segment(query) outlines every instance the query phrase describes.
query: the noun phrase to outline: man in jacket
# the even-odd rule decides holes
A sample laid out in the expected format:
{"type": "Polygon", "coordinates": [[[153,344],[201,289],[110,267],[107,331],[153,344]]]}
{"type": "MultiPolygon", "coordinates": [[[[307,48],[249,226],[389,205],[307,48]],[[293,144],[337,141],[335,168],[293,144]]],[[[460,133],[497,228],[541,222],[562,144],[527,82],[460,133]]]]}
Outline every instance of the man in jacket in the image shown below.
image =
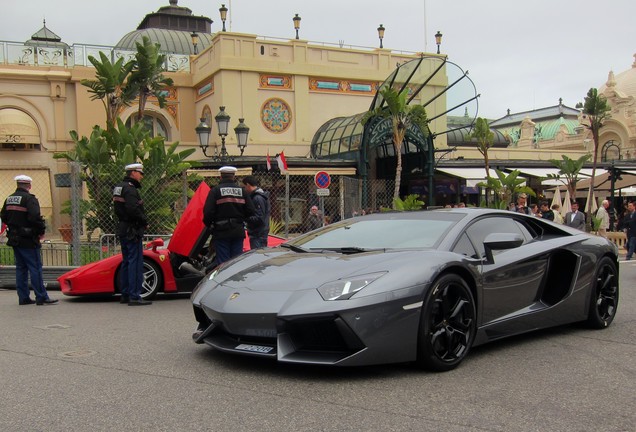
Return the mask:
{"type": "Polygon", "coordinates": [[[122,182],[118,183],[113,190],[113,199],[115,214],[119,222],[117,233],[121,244],[122,256],[122,263],[120,271],[120,290],[121,294],[120,303],[126,303],[130,306],[138,306],[149,305],[153,302],[141,299],[141,291],[143,283],[143,248],[142,241],[145,230],[148,223],[143,204],[139,191],[144,174],[142,164],[136,163],[125,166],[126,174],[122,182]]]}
{"type": "Polygon", "coordinates": [[[39,305],[49,305],[57,303],[58,299],[51,299],[45,289],[43,281],[40,238],[45,234],[45,222],[41,215],[39,202],[35,196],[29,192],[32,184],[32,179],[25,175],[19,175],[14,178],[17,184],[17,189],[13,194],[7,197],[0,212],[0,218],[7,226],[7,245],[13,246],[16,266],[16,287],[20,305],[26,305],[35,303],[39,305]],[[28,282],[30,275],[31,285],[35,294],[35,301],[31,299],[28,282]]]}
{"type": "Polygon", "coordinates": [[[269,231],[270,208],[269,193],[265,191],[260,187],[257,179],[253,176],[248,176],[243,178],[242,182],[254,205],[257,218],[248,219],[247,228],[251,249],[255,249],[267,247],[267,243],[269,231]]]}
{"type": "Polygon", "coordinates": [[[603,237],[607,239],[607,231],[610,225],[610,220],[608,211],[609,205],[609,201],[604,199],[601,206],[597,211],[596,218],[601,220],[600,225],[598,229],[598,234],[603,237]]]}
{"type": "Polygon", "coordinates": [[[220,264],[243,253],[243,243],[245,236],[245,230],[244,225],[250,218],[255,217],[255,208],[247,192],[235,181],[236,168],[231,166],[224,166],[219,169],[221,180],[209,193],[206,199],[203,212],[203,222],[205,226],[209,227],[212,233],[212,239],[216,254],[217,263],[220,264]]]}
{"type": "Polygon", "coordinates": [[[574,200],[571,204],[572,211],[567,213],[565,219],[565,223],[566,225],[580,230],[585,231],[585,217],[583,213],[578,211],[579,206],[577,202],[574,200]]]}

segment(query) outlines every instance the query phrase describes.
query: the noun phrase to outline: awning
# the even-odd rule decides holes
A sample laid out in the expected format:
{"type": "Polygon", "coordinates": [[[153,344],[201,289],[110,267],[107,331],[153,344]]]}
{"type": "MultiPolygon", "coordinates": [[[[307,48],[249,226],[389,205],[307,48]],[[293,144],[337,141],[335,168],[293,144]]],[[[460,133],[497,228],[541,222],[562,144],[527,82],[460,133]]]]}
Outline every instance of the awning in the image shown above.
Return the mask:
{"type": "MultiPolygon", "coordinates": [[[[559,175],[559,169],[555,167],[556,168],[516,168],[516,170],[520,171],[521,175],[525,177],[530,177],[545,178],[549,175],[559,175]]],[[[552,179],[547,179],[540,182],[545,186],[560,186],[564,184],[560,180],[552,179]]],[[[581,169],[579,173],[579,178],[584,178],[591,177],[592,173],[592,169],[581,169]]],[[[508,169],[508,171],[512,171],[512,169],[508,169]]]]}
{"type": "MultiPolygon", "coordinates": [[[[450,175],[456,177],[466,179],[466,187],[475,187],[478,183],[486,181],[485,168],[449,168],[445,167],[443,168],[436,168],[436,170],[442,173],[450,175]]],[[[491,168],[489,171],[491,177],[498,178],[497,174],[495,170],[491,168]]]]}
{"type": "MultiPolygon", "coordinates": [[[[621,180],[617,180],[614,185],[614,190],[622,189],[636,185],[636,169],[625,169],[619,168],[621,171],[621,180]]],[[[604,169],[597,169],[597,174],[594,180],[594,191],[611,191],[611,184],[610,173],[604,169]]],[[[590,179],[583,179],[577,183],[577,189],[589,189],[590,183],[590,179]]]]}

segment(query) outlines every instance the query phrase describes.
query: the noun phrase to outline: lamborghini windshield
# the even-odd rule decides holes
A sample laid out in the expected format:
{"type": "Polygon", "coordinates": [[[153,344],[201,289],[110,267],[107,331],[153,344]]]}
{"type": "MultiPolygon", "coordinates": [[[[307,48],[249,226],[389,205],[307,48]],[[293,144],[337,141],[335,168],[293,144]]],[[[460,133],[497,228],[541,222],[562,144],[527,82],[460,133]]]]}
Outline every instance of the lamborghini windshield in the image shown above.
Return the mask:
{"type": "Polygon", "coordinates": [[[329,225],[317,231],[306,234],[287,243],[293,246],[300,247],[305,251],[318,250],[337,250],[362,252],[368,250],[404,248],[435,248],[444,237],[450,228],[464,216],[460,214],[424,212],[417,212],[410,215],[403,213],[399,214],[375,215],[353,218],[329,225]]]}

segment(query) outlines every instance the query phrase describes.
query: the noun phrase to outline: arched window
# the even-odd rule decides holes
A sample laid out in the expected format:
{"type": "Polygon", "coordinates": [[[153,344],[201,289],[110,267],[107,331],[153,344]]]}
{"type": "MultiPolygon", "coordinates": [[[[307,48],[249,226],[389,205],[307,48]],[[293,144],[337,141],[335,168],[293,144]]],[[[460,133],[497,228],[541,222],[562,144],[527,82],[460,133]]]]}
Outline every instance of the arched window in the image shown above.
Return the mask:
{"type": "Polygon", "coordinates": [[[609,140],[603,145],[601,153],[601,158],[602,162],[606,162],[614,160],[618,160],[622,159],[621,148],[619,143],[613,140],[609,140]]]}
{"type": "MultiPolygon", "coordinates": [[[[142,121],[146,130],[150,132],[151,137],[155,137],[160,136],[164,137],[167,141],[171,141],[168,133],[168,129],[162,119],[152,115],[147,114],[143,117],[142,121]]],[[[137,123],[137,117],[135,113],[128,118],[126,122],[126,126],[129,127],[137,123]]]]}
{"type": "Polygon", "coordinates": [[[0,150],[10,150],[14,151],[21,150],[40,150],[41,146],[39,129],[33,118],[26,113],[20,110],[12,108],[2,108],[0,111],[0,150]]]}

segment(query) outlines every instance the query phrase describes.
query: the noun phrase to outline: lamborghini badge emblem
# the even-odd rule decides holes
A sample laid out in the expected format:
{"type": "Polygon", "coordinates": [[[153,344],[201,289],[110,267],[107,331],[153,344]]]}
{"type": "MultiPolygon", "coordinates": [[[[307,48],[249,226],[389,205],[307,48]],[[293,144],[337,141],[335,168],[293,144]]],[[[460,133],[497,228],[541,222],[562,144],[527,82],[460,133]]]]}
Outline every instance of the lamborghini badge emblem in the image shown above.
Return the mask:
{"type": "Polygon", "coordinates": [[[230,301],[233,300],[234,300],[239,297],[240,294],[235,292],[235,293],[232,294],[229,299],[230,301]]]}

